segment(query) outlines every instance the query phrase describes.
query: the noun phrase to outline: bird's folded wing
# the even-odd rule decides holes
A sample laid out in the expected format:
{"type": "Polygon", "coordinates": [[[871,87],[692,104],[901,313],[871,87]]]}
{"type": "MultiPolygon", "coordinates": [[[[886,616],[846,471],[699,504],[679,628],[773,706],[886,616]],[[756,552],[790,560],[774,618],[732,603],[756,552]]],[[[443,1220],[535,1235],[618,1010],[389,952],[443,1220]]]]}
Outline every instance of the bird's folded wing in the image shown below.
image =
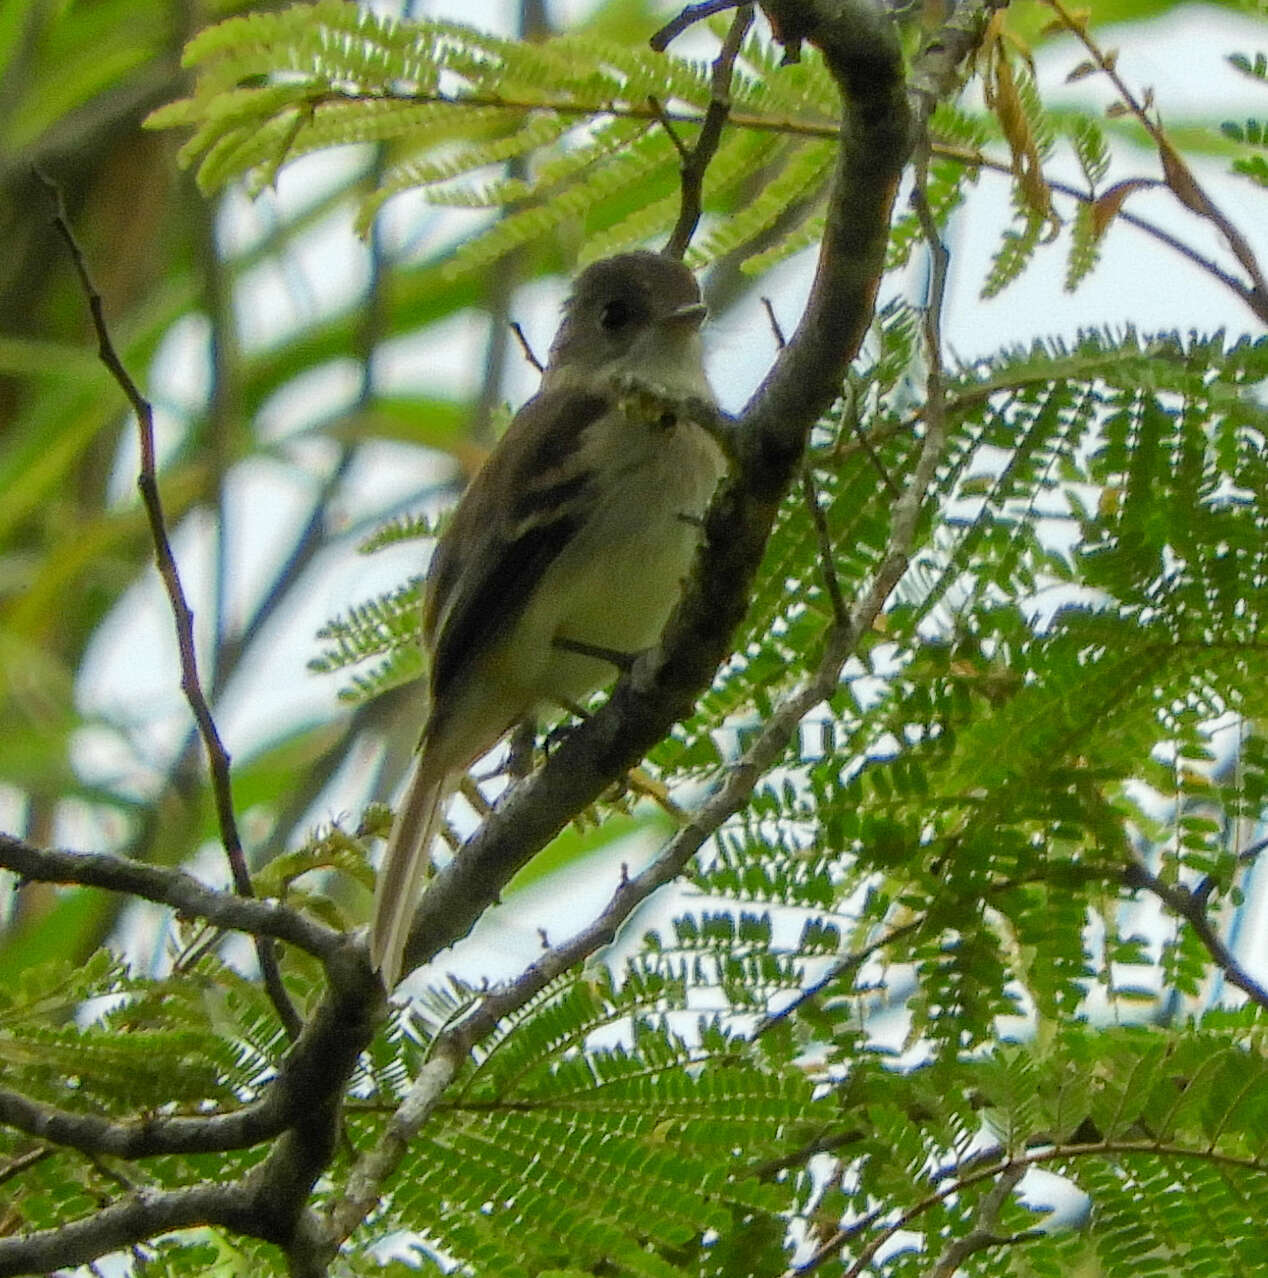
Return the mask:
{"type": "Polygon", "coordinates": [[[587,430],[614,406],[608,396],[563,389],[542,392],[522,406],[501,443],[477,477],[437,547],[427,582],[424,634],[432,655],[431,686],[434,705],[445,704],[446,693],[464,679],[469,663],[513,627],[546,570],[584,523],[594,497],[583,439],[587,430]]]}

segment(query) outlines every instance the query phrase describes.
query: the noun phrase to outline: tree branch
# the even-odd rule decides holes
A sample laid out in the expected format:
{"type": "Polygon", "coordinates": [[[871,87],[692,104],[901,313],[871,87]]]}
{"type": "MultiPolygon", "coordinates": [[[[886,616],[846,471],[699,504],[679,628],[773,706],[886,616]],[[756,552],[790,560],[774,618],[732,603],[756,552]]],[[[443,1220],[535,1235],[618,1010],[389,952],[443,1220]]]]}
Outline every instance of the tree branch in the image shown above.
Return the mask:
{"type": "MultiPolygon", "coordinates": [[[[663,251],[667,255],[681,259],[689,246],[703,212],[703,181],[709,165],[717,151],[730,110],[730,88],[735,62],[754,17],[753,4],[745,3],[738,7],[727,35],[712,69],[711,98],[695,144],[683,157],[681,168],[681,198],[679,216],[663,251]]],[[[671,125],[665,120],[664,125],[678,144],[671,125]]]]}
{"type": "Polygon", "coordinates": [[[1179,884],[1167,884],[1136,860],[1123,872],[1123,882],[1129,888],[1146,890],[1154,894],[1170,910],[1188,923],[1228,982],[1241,990],[1263,1010],[1268,1011],[1268,990],[1245,971],[1219,935],[1206,913],[1205,898],[1179,884]]]}
{"type": "MultiPolygon", "coordinates": [[[[734,472],[706,517],[703,548],[693,578],[658,650],[642,656],[618,684],[607,704],[572,732],[537,774],[515,787],[452,861],[433,878],[417,912],[406,954],[406,969],[416,967],[466,932],[516,871],[578,812],[635,763],[690,707],[727,653],[732,633],[742,617],[778,504],[797,471],[812,424],[839,391],[842,378],[866,331],[881,271],[893,198],[908,151],[909,121],[898,42],[887,14],[864,0],[784,0],[782,28],[821,46],[847,105],[819,265],[806,313],[773,370],[733,427],[734,472]]],[[[905,551],[883,565],[857,614],[868,624],[905,568],[905,551]]],[[[849,638],[839,631],[835,643],[848,652],[849,638]]],[[[817,683],[810,706],[825,695],[817,683]]],[[[676,838],[691,840],[692,824],[676,838]]]]}
{"type": "Polygon", "coordinates": [[[124,1121],[109,1120],[93,1114],[70,1111],[33,1100],[16,1092],[0,1089],[0,1123],[42,1140],[73,1148],[83,1153],[129,1158],[168,1154],[212,1153],[248,1147],[277,1135],[285,1126],[285,1114],[275,1100],[261,1101],[234,1112],[202,1116],[148,1117],[124,1121]]]}
{"type": "Polygon", "coordinates": [[[927,1278],[952,1278],[967,1258],[978,1251],[1023,1240],[1036,1235],[1000,1236],[995,1232],[999,1215],[1007,1200],[1028,1169],[1021,1166],[1010,1166],[1001,1174],[996,1184],[991,1187],[979,1205],[973,1230],[964,1235],[950,1240],[928,1273],[927,1278]]]}
{"type": "Polygon", "coordinates": [[[254,1230],[248,1227],[253,1219],[252,1202],[240,1184],[225,1186],[213,1184],[162,1192],[142,1190],[81,1219],[20,1236],[0,1238],[0,1278],[26,1274],[48,1273],[82,1264],[156,1234],[212,1224],[254,1235],[254,1230]]]}
{"type": "Polygon", "coordinates": [[[737,7],[737,0],[704,0],[704,2],[686,6],[678,15],[653,35],[648,42],[654,51],[663,53],[674,39],[695,23],[731,8],[737,7]]]}
{"type": "Polygon", "coordinates": [[[207,887],[187,873],[103,853],[84,853],[37,848],[8,834],[0,833],[0,868],[10,870],[23,880],[94,887],[127,894],[170,907],[182,915],[203,918],[217,927],[285,941],[325,962],[348,941],[346,936],[279,903],[239,896],[207,887]]]}
{"type": "MultiPolygon", "coordinates": [[[[103,301],[92,280],[82,252],[67,219],[60,188],[42,177],[55,205],[53,224],[66,245],[87,302],[98,343],[99,357],[131,405],[138,423],[140,458],[138,484],[155,548],[157,567],[171,606],[177,639],[181,676],[180,683],[206,749],[214,804],[223,845],[237,892],[246,899],[254,895],[233,807],[229,755],[220,736],[200,680],[193,628],[193,613],[188,603],[168,536],[157,478],[153,411],[122,362],[114,346],[105,320],[103,301]]],[[[255,936],[255,948],[267,992],[289,1037],[297,1037],[301,1022],[283,986],[272,945],[264,934],[255,936]]]]}

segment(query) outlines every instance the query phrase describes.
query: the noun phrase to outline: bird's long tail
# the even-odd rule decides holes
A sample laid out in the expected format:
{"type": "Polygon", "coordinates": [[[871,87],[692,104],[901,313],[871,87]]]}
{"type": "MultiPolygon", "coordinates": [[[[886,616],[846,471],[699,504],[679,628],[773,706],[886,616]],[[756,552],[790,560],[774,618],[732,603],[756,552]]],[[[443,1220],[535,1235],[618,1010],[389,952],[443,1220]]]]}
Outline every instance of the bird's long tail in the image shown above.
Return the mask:
{"type": "Polygon", "coordinates": [[[378,877],[370,941],[372,964],[380,972],[387,990],[392,990],[400,976],[405,946],[423,875],[430,862],[431,843],[437,831],[454,778],[433,756],[429,765],[430,751],[424,748],[418,758],[406,795],[398,810],[378,877]]]}

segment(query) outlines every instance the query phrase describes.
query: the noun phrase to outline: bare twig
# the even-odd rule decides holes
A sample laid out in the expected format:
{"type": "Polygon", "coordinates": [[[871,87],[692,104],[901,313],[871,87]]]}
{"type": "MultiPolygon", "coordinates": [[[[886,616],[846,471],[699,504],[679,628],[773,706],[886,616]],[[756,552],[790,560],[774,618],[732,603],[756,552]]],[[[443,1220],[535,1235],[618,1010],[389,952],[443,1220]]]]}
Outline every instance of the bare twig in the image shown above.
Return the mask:
{"type": "Polygon", "coordinates": [[[691,162],[692,150],[681,136],[674,124],[673,119],[656,95],[649,94],[646,99],[662,128],[670,140],[679,157],[681,166],[691,162]]]}
{"type": "MultiPolygon", "coordinates": [[[[846,455],[848,450],[854,448],[861,451],[880,479],[892,498],[897,499],[901,496],[901,490],[889,473],[873,447],[874,433],[865,432],[857,416],[853,422],[854,439],[843,443],[838,455],[838,461],[846,455]]],[[[923,409],[920,416],[924,416],[923,409]]]]}
{"type": "Polygon", "coordinates": [[[737,7],[737,0],[704,0],[704,2],[688,5],[672,20],[656,32],[649,41],[650,47],[657,52],[664,52],[672,40],[696,23],[728,9],[737,7]]]}
{"type": "Polygon", "coordinates": [[[802,486],[805,503],[815,530],[818,543],[820,568],[829,597],[835,622],[839,625],[848,623],[848,612],[837,573],[831,535],[824,512],[819,502],[812,468],[808,461],[804,461],[802,467],[802,486]]]}
{"type": "MultiPolygon", "coordinates": [[[[234,812],[230,776],[230,757],[222,741],[201,684],[193,627],[193,620],[168,537],[157,476],[152,408],[125,368],[113,344],[105,317],[103,301],[88,272],[86,261],[68,221],[60,188],[40,175],[54,202],[53,224],[66,245],[86,299],[97,338],[99,357],[129,402],[137,419],[140,445],[139,487],[155,547],[157,567],[167,594],[174,619],[181,672],[180,685],[193,714],[207,753],[213,799],[222,840],[237,893],[248,898],[254,894],[234,812]]],[[[256,951],[266,989],[290,1038],[297,1037],[302,1023],[283,986],[269,938],[256,936],[256,951]]]]}
{"type": "Polygon", "coordinates": [[[347,942],[342,934],[281,904],[210,889],[183,871],[103,853],[82,853],[40,848],[0,832],[0,869],[9,870],[25,881],[71,884],[117,892],[168,906],[184,916],[203,918],[217,927],[283,940],[325,962],[347,942]]]}
{"type": "Polygon", "coordinates": [[[522,327],[518,321],[511,321],[509,325],[511,331],[515,337],[527,362],[540,374],[545,372],[545,367],[533,350],[524,332],[522,327]]]}
{"type": "Polygon", "coordinates": [[[764,295],[761,299],[775,341],[777,350],[783,350],[787,343],[785,334],[776,314],[771,299],[764,295]]]}
{"type": "Polygon", "coordinates": [[[927,195],[928,169],[930,154],[930,143],[926,134],[918,146],[915,161],[915,180],[911,197],[911,202],[921,226],[929,250],[931,267],[924,316],[926,354],[929,365],[926,389],[926,419],[932,403],[940,414],[945,412],[943,377],[941,322],[949,263],[949,252],[937,226],[927,195]]]}
{"type": "Polygon", "coordinates": [[[152,407],[142,395],[115,351],[105,320],[102,299],[90,277],[83,254],[67,221],[60,188],[48,181],[47,186],[55,204],[53,224],[65,242],[87,301],[98,342],[100,359],[127,398],[138,421],[141,463],[138,484],[154,538],[158,567],[174,613],[181,666],[181,686],[195,716],[210,759],[218,818],[236,887],[243,896],[250,896],[252,891],[229,793],[228,758],[201,687],[193,631],[193,614],[187,603],[166,530],[161,497],[157,485],[152,407]]]}
{"type": "MultiPolygon", "coordinates": [[[[703,181],[709,165],[717,151],[730,110],[730,88],[735,62],[754,17],[754,8],[751,3],[739,5],[718,56],[712,65],[711,98],[694,146],[683,158],[680,168],[681,192],[679,216],[663,251],[667,255],[681,259],[690,243],[703,213],[703,181]]],[[[682,146],[672,131],[670,135],[682,151],[682,146]]]]}

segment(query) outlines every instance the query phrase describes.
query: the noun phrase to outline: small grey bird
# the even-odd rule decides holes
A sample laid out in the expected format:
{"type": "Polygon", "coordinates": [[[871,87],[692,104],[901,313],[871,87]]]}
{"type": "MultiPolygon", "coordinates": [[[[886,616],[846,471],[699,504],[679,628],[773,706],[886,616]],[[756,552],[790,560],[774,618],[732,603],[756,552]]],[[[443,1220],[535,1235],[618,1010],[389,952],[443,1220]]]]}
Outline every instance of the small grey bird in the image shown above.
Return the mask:
{"type": "Polygon", "coordinates": [[[568,707],[614,677],[614,665],[597,653],[634,654],[658,642],[699,544],[701,518],[725,469],[724,453],[691,413],[691,405],[715,406],[704,368],[699,330],[706,313],[692,272],[675,260],[642,251],[598,261],[577,277],[538,393],[524,405],[464,495],[435,550],[425,588],[423,639],[429,658],[429,703],[414,770],[394,823],[378,880],[371,937],[372,960],[389,991],[399,979],[409,926],[444,805],[464,772],[517,723],[547,708],[568,707]]]}

